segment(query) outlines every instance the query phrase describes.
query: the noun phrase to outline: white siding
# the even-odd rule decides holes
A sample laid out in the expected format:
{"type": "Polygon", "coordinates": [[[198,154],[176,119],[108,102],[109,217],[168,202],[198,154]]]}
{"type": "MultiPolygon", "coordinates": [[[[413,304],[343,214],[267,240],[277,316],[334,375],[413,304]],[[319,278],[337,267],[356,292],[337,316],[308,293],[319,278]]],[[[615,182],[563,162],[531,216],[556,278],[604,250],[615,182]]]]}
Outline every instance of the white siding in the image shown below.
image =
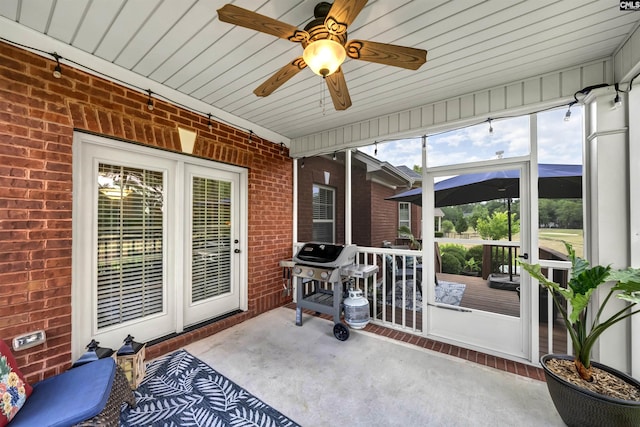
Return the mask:
{"type": "Polygon", "coordinates": [[[294,139],[291,145],[291,157],[300,157],[332,152],[336,150],[366,145],[378,140],[407,137],[413,137],[459,127],[479,122],[489,117],[496,117],[517,112],[521,114],[535,111],[541,108],[566,104],[572,100],[575,92],[587,86],[603,83],[613,83],[613,64],[611,60],[604,59],[592,63],[501,86],[432,103],[409,110],[382,116],[365,121],[294,139]],[[341,141],[328,137],[337,133],[345,135],[341,141]]]}

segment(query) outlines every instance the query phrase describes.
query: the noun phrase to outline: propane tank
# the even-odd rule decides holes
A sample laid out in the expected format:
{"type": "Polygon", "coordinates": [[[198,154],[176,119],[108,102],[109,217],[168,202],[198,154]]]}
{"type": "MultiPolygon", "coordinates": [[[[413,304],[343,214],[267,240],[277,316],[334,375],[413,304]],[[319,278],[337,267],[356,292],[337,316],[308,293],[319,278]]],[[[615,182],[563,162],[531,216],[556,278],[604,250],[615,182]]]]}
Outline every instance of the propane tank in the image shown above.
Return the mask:
{"type": "Polygon", "coordinates": [[[367,299],[363,297],[363,292],[359,289],[350,289],[348,292],[349,296],[344,301],[344,315],[345,321],[352,329],[363,329],[369,322],[370,318],[369,303],[367,299]]]}

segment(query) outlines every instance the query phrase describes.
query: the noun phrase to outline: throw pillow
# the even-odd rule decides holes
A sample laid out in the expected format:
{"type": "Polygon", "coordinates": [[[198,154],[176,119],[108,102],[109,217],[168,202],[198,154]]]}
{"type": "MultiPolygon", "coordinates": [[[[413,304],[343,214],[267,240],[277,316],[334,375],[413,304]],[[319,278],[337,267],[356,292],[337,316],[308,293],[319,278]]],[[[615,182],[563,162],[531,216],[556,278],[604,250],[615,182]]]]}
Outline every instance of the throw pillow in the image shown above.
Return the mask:
{"type": "Polygon", "coordinates": [[[26,401],[32,391],[32,387],[25,381],[24,377],[18,368],[14,357],[8,345],[2,340],[0,340],[0,427],[6,426],[13,418],[26,401]]]}

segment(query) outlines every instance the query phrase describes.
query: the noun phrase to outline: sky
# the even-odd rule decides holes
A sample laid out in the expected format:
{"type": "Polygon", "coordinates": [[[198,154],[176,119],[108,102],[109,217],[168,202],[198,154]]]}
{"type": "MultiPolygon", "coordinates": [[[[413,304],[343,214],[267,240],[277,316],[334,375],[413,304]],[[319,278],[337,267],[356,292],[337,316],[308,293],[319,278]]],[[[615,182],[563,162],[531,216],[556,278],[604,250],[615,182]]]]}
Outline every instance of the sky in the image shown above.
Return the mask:
{"type": "MultiPolygon", "coordinates": [[[[492,120],[493,133],[489,134],[489,123],[485,122],[472,126],[438,135],[427,136],[427,161],[428,167],[438,166],[492,159],[498,158],[498,151],[505,158],[525,155],[529,154],[529,115],[513,118],[492,120]]],[[[564,121],[566,107],[544,112],[538,114],[538,163],[575,164],[582,164],[582,136],[583,116],[582,106],[576,105],[571,108],[571,117],[569,121],[564,121]]],[[[374,155],[375,146],[361,147],[360,150],[381,160],[386,161],[395,166],[405,165],[411,168],[415,165],[421,165],[421,137],[390,142],[382,142],[377,144],[377,155],[374,155]]]]}

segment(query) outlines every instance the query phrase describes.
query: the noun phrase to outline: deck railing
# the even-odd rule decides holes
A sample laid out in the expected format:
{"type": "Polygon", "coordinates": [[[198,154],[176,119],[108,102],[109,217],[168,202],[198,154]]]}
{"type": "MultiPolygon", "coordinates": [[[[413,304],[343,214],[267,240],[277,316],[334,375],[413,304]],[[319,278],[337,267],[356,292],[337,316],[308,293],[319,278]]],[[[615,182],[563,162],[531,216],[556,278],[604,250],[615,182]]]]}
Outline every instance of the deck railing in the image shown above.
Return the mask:
{"type": "MultiPolygon", "coordinates": [[[[570,277],[571,261],[561,261],[540,259],[539,263],[543,269],[548,280],[551,280],[566,286],[570,277]]],[[[545,302],[547,305],[547,320],[546,324],[547,328],[547,342],[546,353],[554,353],[554,326],[556,319],[556,310],[554,306],[554,302],[550,291],[547,290],[547,297],[545,302]]],[[[572,354],[572,345],[569,334],[566,334],[566,349],[561,350],[563,353],[572,354]]],[[[571,308],[565,301],[564,310],[570,310],[571,308]]],[[[563,324],[562,329],[565,329],[563,324]]]]}
{"type": "Polygon", "coordinates": [[[359,247],[357,259],[358,264],[378,266],[378,272],[364,283],[362,279],[357,285],[369,300],[372,322],[399,329],[417,332],[422,331],[422,276],[421,251],[405,249],[377,248],[359,247]]]}
{"type": "MultiPolygon", "coordinates": [[[[378,272],[367,281],[361,280],[356,284],[363,292],[365,297],[369,299],[372,323],[410,332],[422,333],[423,307],[427,304],[422,289],[422,274],[421,251],[405,249],[375,248],[360,247],[357,259],[358,264],[378,266],[378,272]]],[[[541,298],[538,304],[546,304],[546,310],[539,310],[548,317],[540,320],[539,327],[547,329],[540,331],[541,335],[547,337],[546,352],[552,353],[555,347],[571,353],[571,340],[562,333],[562,340],[567,339],[566,343],[558,342],[558,333],[554,344],[554,327],[562,329],[556,316],[557,312],[550,293],[548,290],[547,298],[541,298]]],[[[571,263],[567,261],[561,261],[540,259],[539,261],[548,278],[564,285],[567,283],[571,263]]]]}
{"type": "MultiPolygon", "coordinates": [[[[417,250],[385,248],[359,247],[356,262],[362,265],[374,265],[378,267],[378,272],[368,279],[352,279],[351,286],[356,286],[363,291],[364,296],[369,300],[372,323],[417,334],[422,334],[422,325],[423,307],[426,307],[426,287],[423,294],[422,285],[426,286],[427,280],[423,281],[422,252],[417,250]]],[[[564,327],[556,315],[550,293],[548,291],[547,298],[540,298],[539,304],[547,304],[546,309],[539,312],[546,313],[547,319],[540,319],[540,329],[540,336],[546,336],[547,344],[540,343],[546,354],[554,352],[554,347],[565,353],[572,353],[570,338],[564,334],[564,327]],[[554,343],[554,324],[556,328],[556,338],[554,343]]],[[[567,282],[571,266],[571,262],[540,259],[539,262],[548,278],[564,285],[567,282]]]]}

